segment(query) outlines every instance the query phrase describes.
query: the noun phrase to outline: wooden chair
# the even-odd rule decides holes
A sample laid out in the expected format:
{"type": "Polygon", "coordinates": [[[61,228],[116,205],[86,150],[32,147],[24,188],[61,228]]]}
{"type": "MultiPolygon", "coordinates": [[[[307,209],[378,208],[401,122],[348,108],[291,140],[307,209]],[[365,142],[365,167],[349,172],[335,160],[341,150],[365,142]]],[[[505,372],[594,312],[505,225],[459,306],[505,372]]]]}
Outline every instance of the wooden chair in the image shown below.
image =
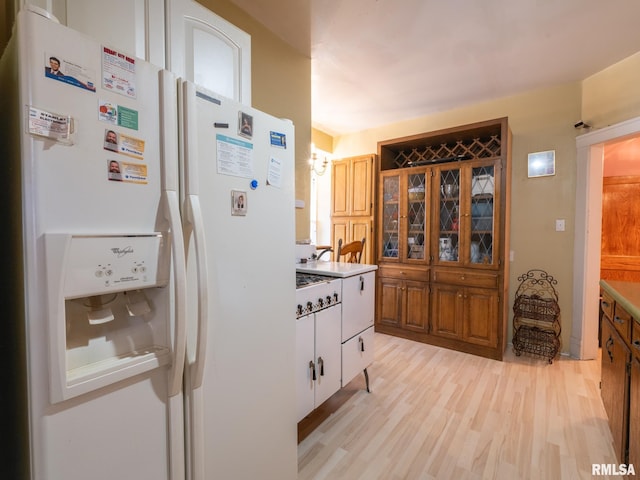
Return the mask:
{"type": "Polygon", "coordinates": [[[365,241],[365,237],[360,241],[354,241],[344,245],[342,243],[342,239],[339,239],[338,244],[338,248],[336,256],[336,261],[342,261],[342,256],[345,256],[345,261],[349,263],[361,263],[361,259],[364,247],[365,241]]]}

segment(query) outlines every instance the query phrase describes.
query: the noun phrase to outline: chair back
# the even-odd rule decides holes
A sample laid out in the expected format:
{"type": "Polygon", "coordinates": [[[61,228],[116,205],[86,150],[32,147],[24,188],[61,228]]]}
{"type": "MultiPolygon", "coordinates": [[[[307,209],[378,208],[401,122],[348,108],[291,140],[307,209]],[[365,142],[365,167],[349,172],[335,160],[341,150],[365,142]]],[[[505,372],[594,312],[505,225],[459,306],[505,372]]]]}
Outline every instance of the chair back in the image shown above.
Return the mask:
{"type": "Polygon", "coordinates": [[[350,263],[361,263],[361,259],[364,247],[365,241],[365,237],[361,241],[357,240],[344,245],[342,239],[339,239],[338,244],[338,248],[336,258],[337,262],[344,261],[350,263]],[[343,256],[345,257],[343,261],[343,256]]]}

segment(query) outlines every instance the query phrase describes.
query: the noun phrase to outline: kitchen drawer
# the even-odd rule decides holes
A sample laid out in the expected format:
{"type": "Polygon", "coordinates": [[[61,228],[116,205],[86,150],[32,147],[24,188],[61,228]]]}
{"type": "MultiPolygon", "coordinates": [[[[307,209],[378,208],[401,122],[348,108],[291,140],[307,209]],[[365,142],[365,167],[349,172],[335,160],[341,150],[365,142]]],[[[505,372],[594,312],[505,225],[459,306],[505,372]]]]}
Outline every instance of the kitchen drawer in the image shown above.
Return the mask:
{"type": "Polygon", "coordinates": [[[404,280],[429,281],[429,269],[425,268],[394,267],[388,266],[379,266],[379,276],[382,277],[402,279],[404,280]]]}
{"type": "Polygon", "coordinates": [[[483,288],[498,288],[498,275],[492,274],[471,273],[467,271],[443,270],[433,270],[433,282],[483,288]]]}
{"type": "Polygon", "coordinates": [[[633,355],[640,359],[640,321],[636,319],[632,323],[632,336],[631,347],[633,355]]]}
{"type": "Polygon", "coordinates": [[[632,324],[633,320],[632,316],[617,302],[615,304],[613,321],[612,322],[618,332],[626,343],[630,343],[631,331],[632,324]]]}
{"type": "Polygon", "coordinates": [[[348,341],[342,344],[342,387],[345,387],[348,383],[373,362],[374,358],[374,327],[372,326],[354,337],[348,341]]]}
{"type": "Polygon", "coordinates": [[[601,308],[604,314],[611,320],[613,319],[614,305],[614,300],[608,292],[602,290],[601,295],[601,308]]]}

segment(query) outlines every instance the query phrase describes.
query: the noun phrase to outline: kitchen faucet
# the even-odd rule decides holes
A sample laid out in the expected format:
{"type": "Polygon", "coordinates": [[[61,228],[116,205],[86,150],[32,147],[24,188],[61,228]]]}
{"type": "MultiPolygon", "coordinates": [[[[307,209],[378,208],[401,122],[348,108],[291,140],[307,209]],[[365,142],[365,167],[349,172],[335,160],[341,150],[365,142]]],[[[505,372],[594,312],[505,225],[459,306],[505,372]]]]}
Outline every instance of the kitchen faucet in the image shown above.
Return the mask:
{"type": "Polygon", "coordinates": [[[312,254],[312,259],[319,261],[324,254],[328,252],[333,252],[333,248],[329,247],[321,251],[319,255],[314,254],[316,253],[312,254]]]}

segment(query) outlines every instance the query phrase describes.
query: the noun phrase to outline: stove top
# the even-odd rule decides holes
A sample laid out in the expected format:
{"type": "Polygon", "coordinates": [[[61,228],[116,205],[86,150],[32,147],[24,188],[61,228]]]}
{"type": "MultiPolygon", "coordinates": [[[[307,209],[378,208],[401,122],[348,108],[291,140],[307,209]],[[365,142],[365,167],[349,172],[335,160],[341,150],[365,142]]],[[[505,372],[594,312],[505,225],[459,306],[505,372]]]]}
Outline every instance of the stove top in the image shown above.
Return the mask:
{"type": "Polygon", "coordinates": [[[314,274],[302,273],[296,273],[296,288],[300,288],[320,283],[326,282],[331,279],[324,276],[314,274]]]}

